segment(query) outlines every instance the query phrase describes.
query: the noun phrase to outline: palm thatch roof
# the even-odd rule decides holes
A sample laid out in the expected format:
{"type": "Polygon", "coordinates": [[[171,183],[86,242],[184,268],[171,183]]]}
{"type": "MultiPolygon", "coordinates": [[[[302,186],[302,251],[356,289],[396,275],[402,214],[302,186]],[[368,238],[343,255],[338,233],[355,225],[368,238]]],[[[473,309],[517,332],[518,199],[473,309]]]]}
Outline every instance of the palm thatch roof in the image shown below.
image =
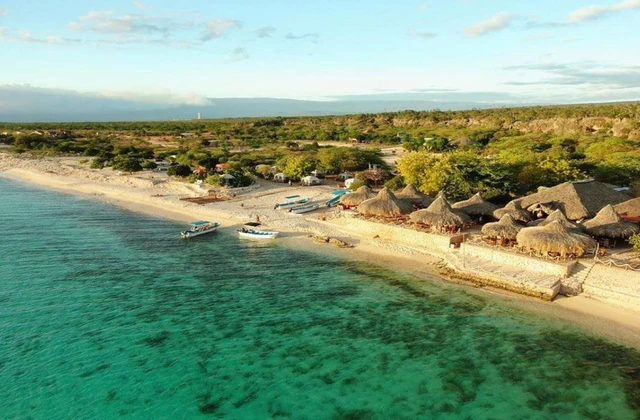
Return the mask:
{"type": "Polygon", "coordinates": [[[342,196],[339,203],[349,206],[356,206],[360,205],[364,201],[377,196],[368,186],[363,186],[358,188],[355,192],[342,196]]]}
{"type": "Polygon", "coordinates": [[[466,222],[470,220],[469,216],[458,210],[454,210],[444,196],[438,196],[427,209],[417,211],[411,214],[410,219],[415,223],[419,223],[429,225],[436,228],[449,227],[457,227],[461,226],[466,222]]]}
{"type": "Polygon", "coordinates": [[[413,205],[418,205],[426,207],[430,205],[434,200],[433,198],[419,191],[413,184],[409,184],[400,192],[396,193],[396,197],[413,205]]]}
{"type": "Polygon", "coordinates": [[[635,217],[640,217],[640,198],[635,198],[615,205],[614,208],[618,214],[630,216],[635,217]]]}
{"type": "Polygon", "coordinates": [[[545,226],[540,226],[523,228],[517,235],[516,240],[521,247],[538,251],[544,254],[550,253],[556,253],[564,257],[570,255],[582,256],[588,251],[596,248],[596,241],[586,235],[570,231],[558,221],[554,221],[545,226]]]}
{"type": "Polygon", "coordinates": [[[515,240],[518,233],[524,226],[519,225],[510,214],[506,214],[497,222],[489,223],[484,225],[482,228],[482,234],[490,238],[496,238],[500,237],[511,240],[515,240]]]}
{"type": "Polygon", "coordinates": [[[601,210],[596,216],[596,217],[584,223],[584,226],[588,233],[596,237],[609,238],[628,238],[633,235],[640,232],[640,226],[632,222],[623,220],[613,207],[614,206],[608,205],[601,210]]]}
{"type": "Polygon", "coordinates": [[[494,211],[493,215],[496,219],[500,219],[506,214],[511,215],[514,220],[527,223],[525,222],[531,221],[532,217],[530,213],[523,209],[519,201],[510,201],[504,208],[498,209],[494,211]]]}
{"type": "Polygon", "coordinates": [[[482,197],[480,193],[478,193],[466,200],[458,202],[452,205],[452,208],[457,209],[461,211],[470,216],[488,216],[492,217],[494,213],[499,207],[487,201],[482,197]]]}
{"type": "Polygon", "coordinates": [[[358,207],[359,213],[372,216],[389,217],[396,217],[405,214],[409,214],[414,209],[411,205],[397,198],[389,189],[385,187],[378,193],[376,197],[363,201],[358,207]]]}
{"type": "Polygon", "coordinates": [[[542,188],[536,193],[520,199],[522,207],[528,209],[539,205],[547,209],[562,209],[569,220],[580,220],[586,218],[594,217],[596,213],[609,204],[617,204],[629,200],[628,196],[600,182],[590,180],[586,181],[568,182],[549,188],[542,188]]]}
{"type": "Polygon", "coordinates": [[[570,230],[579,231],[581,230],[581,226],[568,220],[568,219],[562,210],[558,209],[550,213],[546,219],[537,220],[530,223],[529,226],[546,226],[554,221],[558,221],[565,227],[570,230]]]}

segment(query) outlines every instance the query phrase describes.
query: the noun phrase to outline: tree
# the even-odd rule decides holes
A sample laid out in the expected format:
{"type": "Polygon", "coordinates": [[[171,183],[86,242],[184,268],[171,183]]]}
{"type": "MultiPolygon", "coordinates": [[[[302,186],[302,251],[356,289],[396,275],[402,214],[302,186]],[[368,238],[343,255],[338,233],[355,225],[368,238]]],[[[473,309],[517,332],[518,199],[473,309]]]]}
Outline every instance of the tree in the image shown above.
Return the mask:
{"type": "Polygon", "coordinates": [[[142,162],[141,165],[143,169],[147,169],[152,170],[157,168],[158,166],[156,162],[151,160],[146,160],[142,162]]]}
{"type": "Polygon", "coordinates": [[[176,165],[172,165],[168,167],[167,173],[168,175],[173,176],[186,177],[192,174],[192,168],[188,165],[182,164],[178,164],[176,165]]]}
{"type": "Polygon", "coordinates": [[[112,169],[128,172],[135,172],[140,171],[143,169],[139,158],[128,156],[119,155],[113,160],[112,169]]]}
{"type": "Polygon", "coordinates": [[[284,174],[292,179],[298,180],[310,174],[317,166],[317,160],[308,156],[300,155],[294,155],[288,156],[279,160],[278,164],[284,174]]]}

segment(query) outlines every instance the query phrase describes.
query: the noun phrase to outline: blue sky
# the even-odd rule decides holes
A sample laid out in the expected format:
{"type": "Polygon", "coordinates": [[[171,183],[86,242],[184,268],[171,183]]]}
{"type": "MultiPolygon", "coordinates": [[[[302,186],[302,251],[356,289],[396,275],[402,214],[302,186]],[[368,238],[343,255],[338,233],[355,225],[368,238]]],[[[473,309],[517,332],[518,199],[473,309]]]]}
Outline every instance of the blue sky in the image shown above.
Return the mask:
{"type": "Polygon", "coordinates": [[[61,1],[3,0],[0,4],[0,86],[22,89],[66,90],[153,102],[196,103],[206,97],[269,97],[307,99],[326,99],[338,96],[406,92],[441,92],[443,99],[451,92],[495,92],[511,94],[523,101],[596,101],[640,98],[640,0],[452,0],[448,1],[328,0],[142,1],[61,1]]]}

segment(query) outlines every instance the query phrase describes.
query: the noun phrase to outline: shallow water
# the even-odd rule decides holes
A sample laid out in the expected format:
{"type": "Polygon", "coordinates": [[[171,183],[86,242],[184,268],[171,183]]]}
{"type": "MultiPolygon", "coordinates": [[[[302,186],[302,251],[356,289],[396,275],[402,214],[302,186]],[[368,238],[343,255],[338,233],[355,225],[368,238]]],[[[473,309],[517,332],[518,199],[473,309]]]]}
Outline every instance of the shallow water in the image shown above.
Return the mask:
{"type": "Polygon", "coordinates": [[[294,418],[299,419],[532,418],[637,418],[640,412],[640,354],[600,339],[560,322],[550,321],[456,287],[421,280],[380,267],[287,249],[276,245],[245,242],[221,232],[187,241],[178,238],[179,224],[136,214],[100,203],[0,180],[0,361],[0,417],[45,419],[94,418],[294,418]]]}

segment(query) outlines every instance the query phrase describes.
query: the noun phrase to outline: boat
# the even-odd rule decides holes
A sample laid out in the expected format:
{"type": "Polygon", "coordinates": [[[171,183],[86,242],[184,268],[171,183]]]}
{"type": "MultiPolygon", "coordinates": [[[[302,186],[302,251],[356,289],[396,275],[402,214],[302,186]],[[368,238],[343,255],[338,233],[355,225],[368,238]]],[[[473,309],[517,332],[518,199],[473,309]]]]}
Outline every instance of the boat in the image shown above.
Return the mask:
{"type": "Polygon", "coordinates": [[[336,190],[331,193],[335,196],[324,203],[326,207],[332,207],[338,204],[343,196],[350,193],[350,191],[346,190],[336,190]]]}
{"type": "Polygon", "coordinates": [[[190,222],[191,228],[181,232],[181,236],[185,239],[209,233],[216,231],[220,225],[220,223],[216,222],[202,221],[190,222]]]}
{"type": "Polygon", "coordinates": [[[262,240],[269,239],[273,239],[277,238],[280,232],[276,231],[264,230],[257,228],[262,225],[257,222],[250,222],[252,223],[247,223],[240,229],[238,229],[238,235],[242,238],[255,239],[262,240]]]}
{"type": "Polygon", "coordinates": [[[310,198],[301,198],[301,199],[290,201],[283,203],[277,204],[275,207],[278,209],[284,209],[294,207],[298,205],[306,203],[310,201],[310,198]]]}
{"type": "Polygon", "coordinates": [[[300,214],[310,212],[316,210],[320,207],[320,203],[310,203],[310,204],[299,206],[294,207],[290,209],[289,210],[290,213],[295,214],[300,214]]]}

